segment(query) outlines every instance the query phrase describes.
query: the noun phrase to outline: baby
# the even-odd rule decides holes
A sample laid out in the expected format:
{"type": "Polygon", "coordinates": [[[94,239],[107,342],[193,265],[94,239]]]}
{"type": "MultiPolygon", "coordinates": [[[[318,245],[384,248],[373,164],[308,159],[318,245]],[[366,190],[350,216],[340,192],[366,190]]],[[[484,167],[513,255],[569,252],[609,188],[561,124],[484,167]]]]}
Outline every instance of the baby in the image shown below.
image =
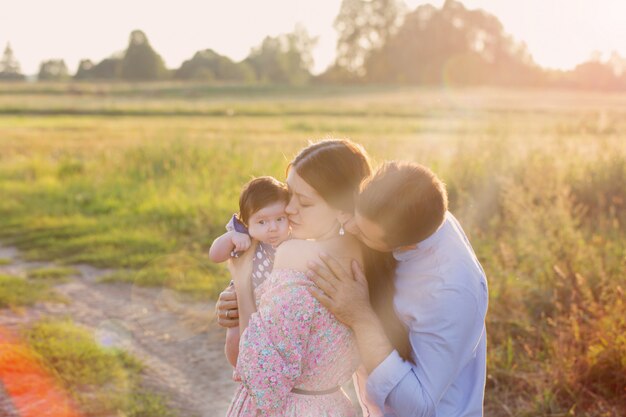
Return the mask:
{"type": "MultiPolygon", "coordinates": [[[[235,214],[226,226],[227,232],[216,239],[209,250],[209,258],[214,262],[221,263],[239,255],[249,249],[254,250],[251,280],[253,288],[257,288],[269,275],[272,271],[276,246],[289,238],[289,225],[285,209],[289,201],[289,195],[286,185],[272,177],[264,176],[252,180],[245,185],[241,193],[239,201],[239,213],[235,214]],[[255,247],[251,249],[252,239],[257,242],[255,247]]],[[[239,328],[230,328],[227,332],[226,342],[227,348],[227,356],[230,363],[235,367],[236,361],[234,349],[228,349],[229,344],[236,345],[239,339],[239,328]]]]}

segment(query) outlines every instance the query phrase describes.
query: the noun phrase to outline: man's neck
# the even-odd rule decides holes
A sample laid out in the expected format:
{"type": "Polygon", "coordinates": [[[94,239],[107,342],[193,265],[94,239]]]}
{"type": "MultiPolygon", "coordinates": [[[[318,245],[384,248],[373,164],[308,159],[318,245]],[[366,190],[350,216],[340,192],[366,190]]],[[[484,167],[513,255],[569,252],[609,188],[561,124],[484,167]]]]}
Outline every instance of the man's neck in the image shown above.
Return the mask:
{"type": "Polygon", "coordinates": [[[404,251],[413,250],[417,248],[417,244],[410,244],[412,245],[407,245],[398,247],[395,249],[393,250],[402,252],[404,251]]]}

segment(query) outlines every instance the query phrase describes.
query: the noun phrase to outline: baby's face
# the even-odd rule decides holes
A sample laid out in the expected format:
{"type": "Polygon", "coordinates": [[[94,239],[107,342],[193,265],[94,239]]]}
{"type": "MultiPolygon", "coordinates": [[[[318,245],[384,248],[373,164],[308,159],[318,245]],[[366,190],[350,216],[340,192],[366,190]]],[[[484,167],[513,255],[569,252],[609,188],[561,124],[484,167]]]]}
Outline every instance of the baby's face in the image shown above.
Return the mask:
{"type": "Polygon", "coordinates": [[[248,231],[250,236],[255,239],[264,243],[270,244],[275,247],[289,238],[289,223],[285,211],[286,204],[282,202],[278,202],[267,206],[259,210],[250,216],[248,223],[248,231]]]}

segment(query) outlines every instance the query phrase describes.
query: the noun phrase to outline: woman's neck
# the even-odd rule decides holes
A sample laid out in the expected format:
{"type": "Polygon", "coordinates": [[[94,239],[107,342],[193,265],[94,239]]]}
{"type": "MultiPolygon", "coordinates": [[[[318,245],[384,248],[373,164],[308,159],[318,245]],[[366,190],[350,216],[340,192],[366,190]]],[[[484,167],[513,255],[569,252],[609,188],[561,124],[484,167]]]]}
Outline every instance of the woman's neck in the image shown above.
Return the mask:
{"type": "Polygon", "coordinates": [[[318,241],[326,241],[339,237],[339,227],[333,226],[335,227],[332,227],[326,232],[324,234],[313,240],[318,241]]]}

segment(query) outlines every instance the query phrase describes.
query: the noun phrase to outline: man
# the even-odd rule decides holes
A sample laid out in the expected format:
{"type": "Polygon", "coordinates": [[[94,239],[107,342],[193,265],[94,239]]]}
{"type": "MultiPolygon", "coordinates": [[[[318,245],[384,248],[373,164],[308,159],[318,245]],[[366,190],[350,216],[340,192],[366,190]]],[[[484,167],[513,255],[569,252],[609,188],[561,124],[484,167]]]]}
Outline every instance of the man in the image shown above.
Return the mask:
{"type": "MultiPolygon", "coordinates": [[[[488,300],[487,285],[485,275],[459,223],[447,210],[447,197],[444,185],[430,170],[418,164],[390,162],[383,165],[361,188],[354,217],[346,226],[346,230],[356,235],[369,247],[382,251],[391,251],[398,262],[395,277],[396,294],[393,301],[398,316],[408,327],[414,363],[404,361],[394,349],[370,304],[366,280],[359,265],[353,263],[352,271],[344,271],[331,256],[321,255],[321,263],[310,265],[309,277],[318,285],[311,293],[341,321],[354,330],[364,368],[357,379],[357,387],[365,415],[459,417],[482,416],[486,363],[486,336],[484,324],[488,300]]],[[[220,316],[224,316],[225,307],[236,308],[226,297],[220,297],[220,316]]]]}

